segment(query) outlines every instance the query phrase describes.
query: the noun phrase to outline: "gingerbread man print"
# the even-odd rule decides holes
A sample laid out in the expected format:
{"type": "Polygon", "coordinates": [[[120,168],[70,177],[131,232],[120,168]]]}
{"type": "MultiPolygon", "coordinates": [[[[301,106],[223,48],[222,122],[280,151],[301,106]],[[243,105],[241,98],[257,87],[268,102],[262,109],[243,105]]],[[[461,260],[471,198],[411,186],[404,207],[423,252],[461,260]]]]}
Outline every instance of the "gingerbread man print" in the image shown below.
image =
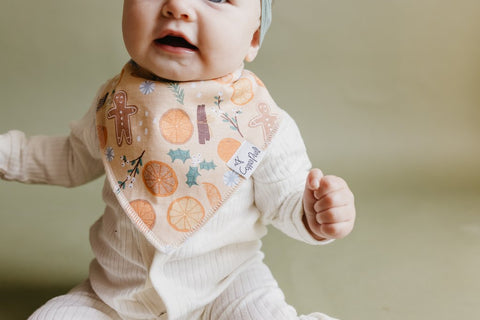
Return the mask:
{"type": "Polygon", "coordinates": [[[115,93],[113,100],[114,107],[108,110],[107,119],[114,119],[115,121],[116,137],[118,146],[121,146],[124,138],[127,144],[132,144],[132,137],[130,117],[138,112],[138,108],[133,105],[127,105],[127,94],[124,90],[115,93]]]}
{"type": "Polygon", "coordinates": [[[270,135],[271,135],[276,123],[278,119],[278,114],[272,114],[269,106],[263,102],[257,106],[260,114],[254,118],[249,121],[249,127],[256,127],[261,126],[263,130],[264,138],[267,140],[270,135]]]}

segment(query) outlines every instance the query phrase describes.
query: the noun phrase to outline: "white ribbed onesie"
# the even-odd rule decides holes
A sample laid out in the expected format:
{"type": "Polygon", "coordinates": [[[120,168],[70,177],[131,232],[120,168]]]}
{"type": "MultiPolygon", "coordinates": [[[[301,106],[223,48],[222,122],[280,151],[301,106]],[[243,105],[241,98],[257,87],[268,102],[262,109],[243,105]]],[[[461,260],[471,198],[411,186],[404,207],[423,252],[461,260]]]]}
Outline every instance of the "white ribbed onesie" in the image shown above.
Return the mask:
{"type": "MultiPolygon", "coordinates": [[[[260,240],[267,232],[266,225],[271,224],[291,237],[313,245],[327,243],[314,240],[303,225],[302,196],[306,177],[311,165],[298,129],[294,121],[285,113],[279,130],[260,165],[254,173],[204,226],[177,250],[167,254],[157,251],[135,227],[121,208],[107,181],[103,189],[103,198],[106,204],[105,212],[91,228],[90,241],[95,257],[90,266],[89,279],[65,295],[54,298],[32,315],[31,320],[114,319],[168,319],[172,320],[219,319],[232,320],[333,319],[319,313],[298,317],[294,308],[285,303],[284,296],[263,260],[260,240]]],[[[3,179],[32,183],[54,184],[71,187],[85,183],[101,176],[104,171],[96,135],[94,103],[82,120],[72,123],[70,137],[35,136],[28,138],[17,130],[0,136],[0,175],[3,179]]]]}

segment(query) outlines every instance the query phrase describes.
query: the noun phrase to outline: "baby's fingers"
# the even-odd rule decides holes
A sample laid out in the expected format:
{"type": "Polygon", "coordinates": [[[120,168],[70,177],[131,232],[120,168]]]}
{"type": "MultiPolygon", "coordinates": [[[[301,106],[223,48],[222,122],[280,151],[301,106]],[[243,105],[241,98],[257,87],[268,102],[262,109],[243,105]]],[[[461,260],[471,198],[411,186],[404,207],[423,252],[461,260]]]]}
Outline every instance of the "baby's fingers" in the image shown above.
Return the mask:
{"type": "Polygon", "coordinates": [[[320,227],[320,232],[325,238],[330,239],[340,239],[345,237],[352,231],[354,223],[349,221],[350,222],[344,222],[329,224],[321,224],[320,227]]]}
{"type": "Polygon", "coordinates": [[[322,178],[323,178],[323,174],[321,170],[317,168],[315,168],[311,170],[308,175],[306,184],[306,188],[313,191],[317,190],[320,186],[322,178]]]}
{"type": "Polygon", "coordinates": [[[322,224],[329,224],[345,222],[353,221],[355,218],[355,208],[353,204],[349,204],[349,205],[337,207],[325,210],[320,212],[316,214],[315,218],[317,223],[322,224]]]}
{"type": "Polygon", "coordinates": [[[325,194],[316,201],[314,205],[314,210],[318,213],[330,209],[338,207],[342,207],[346,206],[353,205],[354,201],[354,196],[352,192],[347,187],[342,189],[338,189],[325,194]]]}
{"type": "Polygon", "coordinates": [[[331,175],[326,175],[328,176],[323,176],[320,182],[319,188],[315,191],[315,198],[319,199],[332,192],[333,192],[345,189],[349,189],[347,184],[344,179],[341,178],[337,176],[331,175]]]}

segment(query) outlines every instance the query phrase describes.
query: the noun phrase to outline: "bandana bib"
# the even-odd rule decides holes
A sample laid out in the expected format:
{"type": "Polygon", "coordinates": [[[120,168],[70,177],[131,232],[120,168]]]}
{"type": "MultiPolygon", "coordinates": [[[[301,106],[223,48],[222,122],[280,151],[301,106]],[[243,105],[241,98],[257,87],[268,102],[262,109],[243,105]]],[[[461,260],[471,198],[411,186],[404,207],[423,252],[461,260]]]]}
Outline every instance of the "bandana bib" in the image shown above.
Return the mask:
{"type": "Polygon", "coordinates": [[[252,73],[244,69],[215,80],[189,82],[168,82],[146,73],[132,61],[123,68],[122,72],[108,83],[97,105],[97,133],[108,180],[121,206],[136,226],[158,250],[168,252],[178,247],[209,220],[242,182],[250,176],[260,162],[264,152],[279,126],[281,111],[276,105],[261,81],[252,73]]]}

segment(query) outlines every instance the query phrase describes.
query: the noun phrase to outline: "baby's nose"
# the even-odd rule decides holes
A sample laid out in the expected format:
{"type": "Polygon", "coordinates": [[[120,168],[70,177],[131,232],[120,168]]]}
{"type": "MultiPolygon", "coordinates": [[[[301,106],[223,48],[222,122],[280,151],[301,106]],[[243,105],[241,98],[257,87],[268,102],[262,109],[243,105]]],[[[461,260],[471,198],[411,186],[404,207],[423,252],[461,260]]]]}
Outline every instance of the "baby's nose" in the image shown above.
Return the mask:
{"type": "Polygon", "coordinates": [[[165,17],[174,19],[187,20],[185,21],[193,20],[195,15],[194,10],[192,6],[189,1],[181,0],[167,0],[164,4],[162,8],[162,15],[165,17]]]}

